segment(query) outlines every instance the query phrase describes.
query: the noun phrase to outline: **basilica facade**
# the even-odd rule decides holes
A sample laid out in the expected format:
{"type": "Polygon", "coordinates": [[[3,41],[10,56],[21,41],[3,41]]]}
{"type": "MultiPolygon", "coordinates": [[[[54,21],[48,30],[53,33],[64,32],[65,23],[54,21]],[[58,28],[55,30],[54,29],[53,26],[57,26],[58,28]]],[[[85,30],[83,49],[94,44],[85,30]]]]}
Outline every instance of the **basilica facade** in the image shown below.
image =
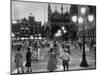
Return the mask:
{"type": "MultiPolygon", "coordinates": [[[[55,8],[54,12],[53,12],[50,4],[48,4],[48,35],[52,34],[51,35],[51,38],[53,38],[55,34],[59,29],[60,31],[62,27],[65,27],[65,29],[67,32],[67,33],[62,35],[65,36],[63,38],[67,39],[72,36],[71,35],[73,35],[74,29],[76,33],[76,27],[72,21],[71,18],[74,14],[77,14],[77,7],[74,6],[74,5],[70,7],[70,11],[68,12],[66,9],[66,12],[64,12],[64,9],[62,3],[61,5],[61,9],[60,7],[61,12],[58,11],[56,5],[55,8]],[[72,34],[71,33],[72,31],[72,34]]],[[[67,7],[65,8],[67,9],[67,7]]]]}

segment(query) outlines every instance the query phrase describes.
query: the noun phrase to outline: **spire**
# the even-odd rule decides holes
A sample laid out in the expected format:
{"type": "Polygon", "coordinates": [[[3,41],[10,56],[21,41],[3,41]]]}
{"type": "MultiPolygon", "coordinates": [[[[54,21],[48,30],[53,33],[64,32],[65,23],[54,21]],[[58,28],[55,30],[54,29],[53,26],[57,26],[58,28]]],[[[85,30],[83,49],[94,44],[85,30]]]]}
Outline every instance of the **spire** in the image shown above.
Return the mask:
{"type": "Polygon", "coordinates": [[[63,14],[63,4],[61,4],[61,14],[63,14]]]}
{"type": "Polygon", "coordinates": [[[48,5],[48,20],[50,20],[52,11],[51,12],[51,7],[49,2],[48,5]]]}
{"type": "Polygon", "coordinates": [[[66,8],[66,12],[69,12],[69,10],[67,6],[66,8]]]}
{"type": "Polygon", "coordinates": [[[57,11],[57,6],[55,6],[55,11],[57,11]]]}
{"type": "Polygon", "coordinates": [[[48,5],[48,12],[51,12],[50,2],[48,5]]]}

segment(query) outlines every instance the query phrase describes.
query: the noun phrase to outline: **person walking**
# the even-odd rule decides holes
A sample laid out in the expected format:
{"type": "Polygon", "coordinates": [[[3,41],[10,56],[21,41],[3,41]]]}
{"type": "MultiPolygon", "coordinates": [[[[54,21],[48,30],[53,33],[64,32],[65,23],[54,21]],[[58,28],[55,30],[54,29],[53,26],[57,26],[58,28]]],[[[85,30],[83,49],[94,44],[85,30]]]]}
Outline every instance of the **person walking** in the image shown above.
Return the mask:
{"type": "Polygon", "coordinates": [[[64,72],[66,67],[68,71],[69,67],[70,56],[68,52],[68,50],[67,52],[65,48],[64,50],[59,57],[61,60],[62,58],[63,71],[64,69],[64,72]]]}
{"type": "Polygon", "coordinates": [[[50,72],[51,72],[55,71],[57,67],[56,64],[56,57],[54,52],[52,48],[51,48],[49,52],[48,53],[49,57],[47,66],[47,70],[50,72]]]}
{"type": "Polygon", "coordinates": [[[71,54],[70,47],[71,46],[67,46],[67,49],[65,46],[65,52],[66,50],[69,54],[70,55],[71,54]]]}
{"type": "Polygon", "coordinates": [[[15,55],[15,62],[17,70],[17,73],[20,73],[19,68],[21,67],[22,72],[24,73],[23,64],[23,60],[22,62],[23,56],[21,52],[20,53],[21,48],[19,46],[17,49],[17,53],[15,55]]]}
{"type": "Polygon", "coordinates": [[[80,49],[80,51],[83,45],[80,41],[78,44],[80,49]]]}
{"type": "Polygon", "coordinates": [[[40,45],[37,50],[37,59],[39,62],[40,58],[40,45]]]}
{"type": "Polygon", "coordinates": [[[26,65],[25,65],[27,68],[27,72],[32,72],[31,61],[31,52],[29,47],[28,47],[26,55],[26,65]]]}

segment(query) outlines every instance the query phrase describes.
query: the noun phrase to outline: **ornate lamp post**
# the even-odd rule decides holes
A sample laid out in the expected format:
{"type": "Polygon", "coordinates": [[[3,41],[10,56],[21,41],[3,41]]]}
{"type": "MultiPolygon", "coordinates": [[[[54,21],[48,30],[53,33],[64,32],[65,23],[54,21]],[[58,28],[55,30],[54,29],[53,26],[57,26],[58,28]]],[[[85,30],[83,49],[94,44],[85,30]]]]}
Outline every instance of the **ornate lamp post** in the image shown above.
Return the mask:
{"type": "Polygon", "coordinates": [[[85,25],[87,20],[87,18],[89,22],[93,22],[94,18],[94,16],[93,15],[89,15],[87,16],[89,17],[85,16],[86,12],[86,8],[85,7],[81,7],[81,11],[80,9],[81,13],[81,14],[85,15],[83,17],[79,16],[78,17],[76,16],[72,16],[72,20],[75,24],[78,20],[79,25],[80,24],[82,24],[83,32],[83,38],[82,43],[83,41],[83,47],[82,60],[80,64],[81,67],[88,67],[88,64],[86,59],[85,46],[85,25]]]}
{"type": "Polygon", "coordinates": [[[83,38],[82,42],[83,40],[83,49],[82,60],[80,64],[81,67],[88,67],[88,64],[86,59],[85,46],[85,36],[84,31],[85,33],[84,29],[85,27],[85,23],[84,25],[83,23],[83,19],[84,20],[81,16],[78,20],[81,25],[82,23],[83,25],[83,38]]]}
{"type": "MultiPolygon", "coordinates": [[[[85,30],[85,25],[87,21],[87,18],[89,22],[93,22],[94,18],[94,16],[92,15],[88,15],[88,16],[80,18],[79,21],[79,23],[83,23],[83,49],[82,60],[80,64],[81,67],[88,67],[88,63],[87,63],[86,59],[85,46],[85,32],[84,34],[85,30]],[[82,21],[82,19],[83,19],[83,20],[82,21]]],[[[86,10],[86,8],[84,7],[81,8],[81,13],[84,14],[85,14],[86,10]]]]}
{"type": "Polygon", "coordinates": [[[82,39],[83,43],[83,47],[82,60],[80,64],[81,67],[88,67],[88,64],[86,59],[85,46],[85,29],[84,31],[85,27],[85,21],[86,17],[85,19],[86,8],[84,7],[82,7],[81,10],[81,14],[85,15],[83,16],[85,17],[79,17],[78,21],[80,25],[81,23],[83,27],[83,41],[82,39]]]}
{"type": "Polygon", "coordinates": [[[61,28],[61,29],[63,36],[62,34],[63,38],[63,42],[64,40],[65,37],[64,36],[65,32],[66,34],[67,32],[64,26],[61,28]]]}

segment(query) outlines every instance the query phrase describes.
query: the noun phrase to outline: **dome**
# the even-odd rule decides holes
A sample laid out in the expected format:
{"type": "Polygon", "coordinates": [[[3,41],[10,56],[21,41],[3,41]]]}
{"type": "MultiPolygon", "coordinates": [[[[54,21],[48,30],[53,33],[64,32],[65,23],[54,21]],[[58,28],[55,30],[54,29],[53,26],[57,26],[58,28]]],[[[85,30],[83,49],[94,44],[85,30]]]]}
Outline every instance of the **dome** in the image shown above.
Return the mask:
{"type": "Polygon", "coordinates": [[[64,15],[64,21],[66,22],[70,22],[70,18],[71,18],[70,14],[67,12],[65,12],[64,15]]]}
{"type": "Polygon", "coordinates": [[[55,10],[52,14],[52,19],[61,19],[62,17],[60,13],[56,10],[56,12],[55,10]]]}
{"type": "Polygon", "coordinates": [[[64,15],[65,18],[70,17],[70,14],[67,12],[65,12],[64,15]]]}

